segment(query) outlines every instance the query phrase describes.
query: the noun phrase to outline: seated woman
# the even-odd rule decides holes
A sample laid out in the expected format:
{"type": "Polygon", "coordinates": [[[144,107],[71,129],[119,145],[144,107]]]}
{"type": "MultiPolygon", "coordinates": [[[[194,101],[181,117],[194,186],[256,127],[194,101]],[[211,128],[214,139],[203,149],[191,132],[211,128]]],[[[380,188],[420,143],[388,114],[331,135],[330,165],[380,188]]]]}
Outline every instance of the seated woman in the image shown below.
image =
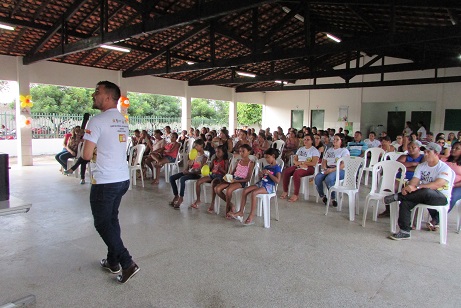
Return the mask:
{"type": "Polygon", "coordinates": [[[386,153],[391,152],[395,152],[396,149],[394,147],[391,143],[391,138],[389,136],[385,136],[381,138],[381,149],[383,149],[386,153]]]}
{"type": "Polygon", "coordinates": [[[153,170],[154,167],[156,170],[155,177],[152,182],[152,184],[159,184],[159,177],[160,169],[167,163],[175,163],[176,159],[179,154],[180,143],[177,142],[178,134],[175,132],[170,133],[170,138],[171,142],[167,143],[164,147],[151,153],[151,159],[153,160],[153,164],[147,164],[147,166],[153,170]]]}
{"type": "Polygon", "coordinates": [[[283,150],[282,158],[285,162],[286,166],[287,165],[290,159],[291,155],[295,154],[298,147],[299,142],[294,131],[292,130],[291,130],[288,137],[285,142],[285,146],[283,150]]]}
{"type": "Polygon", "coordinates": [[[74,127],[72,130],[70,138],[69,137],[65,146],[65,151],[63,151],[59,153],[55,156],[55,158],[61,165],[64,171],[65,170],[67,169],[67,159],[76,157],[79,143],[81,142],[81,129],[78,127],[74,127]]]}
{"type": "Polygon", "coordinates": [[[322,141],[321,140],[321,136],[318,134],[314,134],[314,146],[319,152],[320,154],[319,161],[320,163],[323,157],[323,154],[325,150],[325,147],[322,141]]]}
{"type": "Polygon", "coordinates": [[[265,151],[264,156],[268,164],[260,171],[261,180],[254,185],[245,188],[243,192],[239,211],[235,213],[231,212],[229,216],[238,220],[242,222],[244,213],[247,196],[251,194],[251,209],[249,215],[245,221],[243,225],[250,225],[254,224],[254,220],[255,212],[257,204],[256,196],[259,194],[268,194],[275,193],[275,186],[279,183],[281,176],[281,169],[279,165],[277,165],[276,160],[279,154],[278,149],[270,148],[265,151]]]}
{"type": "MultiPolygon", "coordinates": [[[[235,145],[233,149],[233,153],[235,154],[239,154],[240,148],[241,146],[245,144],[250,146],[251,149],[251,145],[251,144],[248,138],[247,131],[245,130],[240,130],[239,135],[238,134],[239,139],[237,143],[235,145]]],[[[253,150],[249,150],[251,151],[253,150]]]]}
{"type": "MultiPolygon", "coordinates": [[[[166,143],[165,139],[163,139],[163,133],[159,130],[158,129],[154,131],[154,141],[152,141],[146,131],[145,135],[146,137],[144,138],[146,143],[146,150],[145,150],[142,162],[143,169],[143,173],[145,173],[147,169],[148,168],[152,170],[152,164],[154,160],[153,156],[158,153],[162,151],[166,143]]],[[[143,136],[144,134],[144,129],[143,131],[143,136]]]]}
{"type": "Polygon", "coordinates": [[[211,204],[213,205],[217,194],[226,204],[226,217],[230,218],[229,213],[235,211],[235,206],[231,202],[232,195],[233,191],[237,189],[246,187],[251,178],[255,164],[249,157],[251,151],[251,147],[247,144],[243,144],[239,149],[240,158],[234,169],[231,173],[233,176],[232,182],[223,182],[219,184],[215,187],[213,191],[211,204]],[[226,189],[226,193],[224,195],[223,190],[226,189]]]}
{"type": "Polygon", "coordinates": [[[266,150],[269,149],[271,143],[267,140],[264,132],[258,134],[257,137],[255,133],[254,132],[255,142],[253,142],[253,147],[254,155],[259,159],[263,157],[266,150]]]}
{"type": "Polygon", "coordinates": [[[451,150],[450,155],[446,161],[447,165],[455,172],[455,177],[451,195],[450,206],[449,211],[451,211],[458,200],[461,199],[461,143],[457,142],[452,146],[451,150]]]}
{"type": "MultiPolygon", "coordinates": [[[[80,166],[81,166],[80,173],[81,179],[80,184],[85,184],[85,176],[87,163],[90,161],[85,160],[80,156],[71,168],[62,172],[66,175],[74,174],[72,173],[80,166]]],[[[84,130],[80,129],[78,132],[78,138],[80,138],[80,142],[79,143],[83,142],[82,138],[84,134],[84,130]]],[[[78,149],[78,144],[77,147],[78,149]]]]}
{"type": "MultiPolygon", "coordinates": [[[[333,147],[329,148],[324,154],[322,162],[322,171],[316,175],[315,180],[315,185],[320,197],[325,204],[327,203],[327,198],[324,193],[323,182],[326,184],[328,189],[334,185],[336,180],[336,174],[337,168],[336,163],[339,159],[343,157],[350,156],[349,152],[345,147],[344,149],[345,143],[344,138],[340,138],[342,134],[334,134],[333,147]]],[[[343,179],[345,173],[343,169],[344,167],[342,164],[340,167],[339,179],[343,179]]],[[[333,191],[332,196],[332,206],[337,207],[337,202],[335,199],[335,194],[333,191]]]]}
{"type": "Polygon", "coordinates": [[[282,176],[283,178],[283,192],[280,198],[285,200],[288,196],[288,192],[290,177],[293,176],[294,194],[290,197],[289,202],[294,202],[298,200],[301,180],[301,178],[306,176],[313,175],[315,171],[315,167],[319,160],[320,154],[318,150],[313,146],[314,141],[313,139],[313,135],[306,135],[303,140],[304,142],[304,146],[298,149],[294,158],[294,165],[285,169],[282,176]]]}
{"type": "Polygon", "coordinates": [[[197,150],[197,155],[194,160],[188,160],[188,167],[189,169],[179,173],[170,176],[169,180],[171,185],[174,196],[173,200],[168,204],[174,207],[174,209],[179,209],[181,204],[183,200],[185,189],[185,183],[187,180],[200,178],[201,169],[208,159],[203,150],[204,142],[202,139],[197,139],[194,143],[193,148],[197,150]],[[179,178],[180,185],[180,191],[178,195],[178,188],[176,182],[179,178]]]}
{"type": "Polygon", "coordinates": [[[233,142],[228,133],[226,129],[221,129],[220,134],[220,141],[223,146],[224,146],[224,150],[228,153],[233,153],[233,142]]]}
{"type": "Polygon", "coordinates": [[[205,140],[204,151],[208,151],[209,153],[209,157],[212,157],[216,152],[215,148],[213,146],[212,140],[213,138],[211,134],[206,134],[208,135],[203,135],[203,140],[205,140]]]}
{"type": "Polygon", "coordinates": [[[439,158],[444,159],[448,159],[448,158],[450,155],[450,149],[447,147],[445,139],[442,137],[438,137],[440,138],[436,139],[436,143],[440,145],[442,149],[441,153],[439,154],[439,158]]]}
{"type": "MultiPolygon", "coordinates": [[[[193,208],[198,209],[201,202],[200,197],[201,192],[200,188],[203,183],[212,183],[212,191],[216,185],[220,183],[223,176],[227,173],[229,166],[228,153],[224,151],[224,147],[221,145],[217,147],[216,152],[211,161],[211,169],[212,167],[211,173],[207,176],[202,176],[196,183],[196,194],[197,198],[191,206],[193,208]]],[[[208,212],[213,213],[213,201],[208,209],[208,212]]]]}

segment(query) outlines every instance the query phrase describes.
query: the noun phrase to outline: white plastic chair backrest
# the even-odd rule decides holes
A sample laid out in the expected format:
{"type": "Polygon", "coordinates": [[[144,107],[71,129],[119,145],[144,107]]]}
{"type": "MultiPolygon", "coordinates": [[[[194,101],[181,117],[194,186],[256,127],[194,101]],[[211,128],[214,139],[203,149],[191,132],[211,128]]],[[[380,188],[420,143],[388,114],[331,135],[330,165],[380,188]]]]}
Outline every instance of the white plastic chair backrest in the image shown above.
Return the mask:
{"type": "Polygon", "coordinates": [[[358,181],[360,181],[363,169],[364,163],[364,158],[347,156],[346,157],[342,157],[337,161],[337,165],[336,178],[335,186],[340,186],[347,189],[358,189],[358,181]],[[344,179],[340,181],[340,169],[341,163],[344,163],[344,179]]]}
{"type": "Polygon", "coordinates": [[[238,162],[241,158],[241,156],[239,155],[234,155],[236,156],[231,156],[230,159],[229,168],[229,172],[227,173],[232,173],[234,170],[238,162]]]}
{"type": "Polygon", "coordinates": [[[371,149],[367,149],[364,154],[365,162],[365,167],[367,167],[371,168],[379,161],[380,161],[383,156],[384,156],[385,152],[383,149],[379,148],[369,148],[371,149]],[[372,154],[371,155],[370,158],[368,158],[368,153],[372,154]]]}
{"type": "Polygon", "coordinates": [[[131,148],[130,153],[129,160],[130,166],[134,166],[141,165],[141,163],[146,147],[144,144],[139,144],[131,148]],[[135,150],[136,152],[136,158],[133,162],[133,157],[135,150]]]}
{"type": "Polygon", "coordinates": [[[271,147],[274,148],[278,149],[280,153],[278,157],[276,158],[281,158],[285,144],[286,143],[282,140],[277,140],[272,142],[271,147]]]}
{"type": "Polygon", "coordinates": [[[388,152],[382,157],[382,161],[391,160],[396,161],[402,154],[403,156],[403,152],[388,152]]]}
{"type": "Polygon", "coordinates": [[[455,180],[456,175],[453,169],[450,168],[451,174],[451,182],[450,180],[448,189],[450,192],[450,198],[447,198],[447,205],[449,205],[451,200],[451,194],[453,186],[454,186],[455,180]]]}
{"type": "MultiPolygon", "coordinates": [[[[258,160],[256,165],[255,168],[258,168],[258,172],[256,173],[257,181],[261,180],[260,179],[259,175],[259,171],[263,169],[267,164],[268,166],[267,160],[264,158],[262,158],[258,160]]],[[[276,164],[279,165],[281,170],[283,170],[284,166],[284,161],[281,159],[276,159],[276,164]]],[[[276,184],[276,188],[277,186],[279,184],[276,184]]]]}
{"type": "Polygon", "coordinates": [[[403,184],[403,179],[405,178],[406,168],[402,163],[396,161],[390,160],[380,162],[376,163],[373,167],[372,176],[372,180],[371,193],[383,193],[387,191],[396,193],[401,191],[403,184]],[[400,178],[397,178],[397,173],[401,170],[400,178]],[[395,181],[398,180],[399,184],[396,188],[395,181]]]}
{"type": "Polygon", "coordinates": [[[194,138],[190,138],[187,140],[187,144],[184,149],[184,153],[187,153],[188,154],[192,148],[193,144],[195,141],[195,139],[194,138]]]}

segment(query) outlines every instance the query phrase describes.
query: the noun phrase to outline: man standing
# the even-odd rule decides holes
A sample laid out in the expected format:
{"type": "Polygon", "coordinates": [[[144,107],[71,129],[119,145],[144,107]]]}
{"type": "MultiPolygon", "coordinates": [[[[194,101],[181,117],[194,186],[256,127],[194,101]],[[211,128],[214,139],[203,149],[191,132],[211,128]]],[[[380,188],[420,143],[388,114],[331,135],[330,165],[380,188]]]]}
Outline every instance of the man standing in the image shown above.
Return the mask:
{"type": "Polygon", "coordinates": [[[139,268],[134,261],[122,242],[118,214],[118,209],[122,198],[129,186],[129,172],[126,160],[126,144],[129,134],[128,125],[125,119],[117,109],[117,104],[121,95],[119,87],[110,81],[102,81],[97,84],[93,97],[93,108],[101,110],[101,114],[94,116],[89,122],[84,136],[83,157],[86,161],[92,159],[95,148],[97,153],[96,167],[94,168],[93,173],[90,201],[95,227],[108,248],[107,259],[102,259],[100,265],[112,273],[118,273],[122,270],[122,274],[117,276],[117,282],[125,283],[138,272],[139,268]]]}
{"type": "MultiPolygon", "coordinates": [[[[385,205],[396,201],[400,201],[399,216],[398,223],[400,230],[398,233],[390,235],[389,238],[395,240],[403,240],[410,239],[411,223],[411,211],[418,203],[422,203],[430,205],[438,205],[443,206],[447,204],[451,196],[451,188],[449,184],[452,180],[452,172],[449,166],[443,162],[439,160],[438,154],[442,149],[437,143],[429,143],[425,148],[424,153],[425,161],[417,166],[413,176],[408,185],[403,188],[401,193],[396,194],[384,197],[383,201],[385,205]]],[[[437,210],[429,210],[432,220],[428,225],[431,230],[438,227],[439,219],[437,210]]]]}
{"type": "Polygon", "coordinates": [[[354,141],[352,141],[347,144],[347,148],[350,152],[350,156],[362,157],[364,156],[364,152],[368,149],[368,146],[361,140],[362,138],[362,134],[360,131],[356,131],[354,135],[354,141]]]}

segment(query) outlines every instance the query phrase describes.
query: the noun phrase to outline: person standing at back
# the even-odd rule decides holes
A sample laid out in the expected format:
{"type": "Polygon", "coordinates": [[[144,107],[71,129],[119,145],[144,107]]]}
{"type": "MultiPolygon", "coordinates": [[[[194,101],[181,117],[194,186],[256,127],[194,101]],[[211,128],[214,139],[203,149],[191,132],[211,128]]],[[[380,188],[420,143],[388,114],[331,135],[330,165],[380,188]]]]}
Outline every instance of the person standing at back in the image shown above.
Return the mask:
{"type": "Polygon", "coordinates": [[[92,184],[90,196],[90,201],[95,227],[108,248],[107,258],[101,260],[100,265],[111,273],[123,272],[117,276],[117,281],[124,284],[140,270],[125,247],[121,238],[121,231],[118,216],[118,210],[123,196],[129,188],[129,172],[126,160],[126,145],[129,134],[128,125],[124,117],[116,108],[121,94],[119,87],[110,81],[102,81],[97,84],[93,97],[93,108],[101,110],[101,114],[94,116],[89,122],[84,134],[83,156],[84,160],[91,160],[95,149],[97,153],[96,166],[93,171],[92,184]]]}

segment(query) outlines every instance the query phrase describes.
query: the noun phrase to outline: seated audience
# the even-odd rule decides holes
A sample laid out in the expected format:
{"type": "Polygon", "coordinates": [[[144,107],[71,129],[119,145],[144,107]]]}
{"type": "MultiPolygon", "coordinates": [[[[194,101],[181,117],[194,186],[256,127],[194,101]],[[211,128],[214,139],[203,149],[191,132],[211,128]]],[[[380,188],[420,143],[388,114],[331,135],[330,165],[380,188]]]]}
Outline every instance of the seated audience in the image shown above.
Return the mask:
{"type": "Polygon", "coordinates": [[[170,183],[174,196],[173,200],[168,204],[174,207],[174,209],[179,209],[181,204],[183,200],[185,189],[185,181],[193,179],[200,179],[201,169],[204,164],[206,164],[207,158],[204,152],[204,141],[201,139],[196,139],[192,147],[197,150],[197,155],[194,160],[188,160],[188,170],[187,167],[184,171],[170,176],[170,183]],[[178,194],[178,188],[175,180],[179,180],[180,184],[180,190],[178,194]]]}
{"type": "Polygon", "coordinates": [[[457,201],[461,199],[461,144],[459,142],[452,146],[450,155],[446,161],[446,163],[455,173],[455,179],[451,194],[450,207],[449,211],[451,211],[457,201]]]}
{"type": "Polygon", "coordinates": [[[240,157],[234,169],[230,174],[233,176],[233,180],[229,183],[230,182],[223,182],[215,186],[212,195],[212,204],[214,204],[215,199],[216,195],[226,202],[226,218],[233,218],[228,214],[235,212],[235,205],[231,204],[232,194],[234,190],[241,188],[245,188],[250,180],[252,175],[255,164],[249,157],[251,148],[248,144],[243,144],[239,149],[239,153],[240,157]],[[226,189],[225,195],[223,190],[226,189]]]}
{"type": "MultiPolygon", "coordinates": [[[[426,161],[417,166],[413,177],[403,189],[401,193],[391,195],[383,198],[383,204],[389,204],[396,201],[400,201],[398,223],[400,231],[389,236],[390,239],[397,240],[406,240],[410,239],[411,227],[411,211],[418,203],[422,203],[437,206],[442,206],[446,204],[451,195],[451,190],[447,189],[451,179],[451,172],[450,167],[439,159],[438,155],[441,151],[441,147],[434,143],[430,143],[425,147],[424,154],[426,161]]],[[[432,218],[431,222],[428,223],[428,228],[434,231],[438,229],[439,219],[438,212],[430,208],[429,212],[432,218]]]]}
{"type": "Polygon", "coordinates": [[[156,168],[155,178],[153,178],[152,184],[159,184],[159,177],[160,169],[167,163],[174,163],[179,153],[180,143],[176,141],[178,137],[177,133],[174,132],[170,134],[170,138],[171,142],[165,144],[163,148],[156,150],[151,153],[152,164],[147,163],[147,167],[151,169],[153,174],[153,168],[156,168]]]}
{"type": "Polygon", "coordinates": [[[299,141],[298,140],[294,131],[292,131],[294,130],[290,131],[289,136],[286,140],[284,150],[283,148],[282,158],[285,162],[287,165],[289,161],[291,156],[295,153],[298,148],[299,141]]]}
{"type": "Polygon", "coordinates": [[[446,160],[450,155],[450,150],[446,145],[445,139],[441,137],[439,137],[436,142],[438,144],[442,147],[442,150],[440,154],[439,153],[439,158],[443,159],[441,160],[446,160]]]}
{"type": "Polygon", "coordinates": [[[386,153],[391,152],[395,152],[395,149],[393,145],[391,145],[391,138],[388,136],[384,136],[386,137],[382,137],[381,146],[381,147],[386,153]]]}
{"type": "Polygon", "coordinates": [[[64,150],[57,154],[56,153],[55,159],[59,162],[62,167],[62,171],[67,169],[67,159],[76,157],[79,143],[81,142],[81,136],[82,136],[80,127],[78,126],[77,126],[72,129],[71,134],[64,146],[64,150]]]}
{"type": "Polygon", "coordinates": [[[347,148],[350,153],[351,156],[362,157],[363,157],[365,152],[368,148],[367,144],[363,141],[362,140],[362,134],[360,131],[356,131],[354,135],[354,141],[347,143],[347,148]]]}
{"type": "MultiPolygon", "coordinates": [[[[251,143],[248,139],[247,131],[245,130],[240,130],[238,137],[239,137],[237,142],[234,147],[234,151],[232,151],[236,154],[238,154],[240,150],[240,147],[245,144],[250,146],[251,149],[251,143]]],[[[251,151],[253,150],[249,150],[251,151]]]]}
{"type": "Polygon", "coordinates": [[[381,146],[381,142],[380,141],[376,139],[376,135],[375,132],[370,132],[369,134],[369,138],[364,140],[364,142],[367,146],[369,148],[379,147],[381,146]]]}
{"type": "Polygon", "coordinates": [[[313,135],[308,135],[304,137],[304,146],[298,149],[294,158],[294,165],[285,169],[283,173],[283,192],[280,198],[285,200],[288,196],[288,192],[289,184],[291,176],[293,176],[293,181],[294,191],[293,195],[289,198],[288,202],[294,202],[298,200],[301,181],[301,178],[306,176],[313,175],[315,171],[315,167],[319,161],[320,155],[319,151],[313,145],[314,141],[313,139],[313,135]]]}
{"type": "MultiPolygon", "coordinates": [[[[337,166],[336,164],[337,160],[343,157],[350,156],[349,151],[344,147],[345,143],[344,139],[342,139],[340,134],[335,134],[333,143],[333,147],[327,149],[324,155],[322,162],[321,172],[317,174],[314,181],[318,192],[320,197],[325,205],[327,202],[327,197],[324,192],[323,183],[324,181],[328,189],[334,185],[336,181],[336,176],[337,166]]],[[[339,178],[343,179],[345,174],[343,165],[340,165],[339,178]]],[[[333,192],[331,196],[332,204],[335,208],[337,206],[337,202],[335,198],[335,192],[333,192]]]]}
{"type": "Polygon", "coordinates": [[[325,147],[323,143],[319,134],[314,134],[314,146],[319,152],[320,153],[319,162],[321,162],[322,157],[323,159],[323,154],[325,150],[325,147]]]}
{"type": "Polygon", "coordinates": [[[248,195],[251,195],[251,209],[247,219],[242,223],[245,225],[253,225],[256,212],[257,200],[256,196],[259,194],[267,194],[276,193],[275,189],[281,178],[281,169],[276,160],[279,154],[278,149],[270,148],[265,151],[264,156],[268,165],[265,165],[260,172],[260,180],[254,185],[244,188],[240,204],[240,210],[235,213],[230,211],[229,216],[242,222],[246,203],[248,195]]]}

